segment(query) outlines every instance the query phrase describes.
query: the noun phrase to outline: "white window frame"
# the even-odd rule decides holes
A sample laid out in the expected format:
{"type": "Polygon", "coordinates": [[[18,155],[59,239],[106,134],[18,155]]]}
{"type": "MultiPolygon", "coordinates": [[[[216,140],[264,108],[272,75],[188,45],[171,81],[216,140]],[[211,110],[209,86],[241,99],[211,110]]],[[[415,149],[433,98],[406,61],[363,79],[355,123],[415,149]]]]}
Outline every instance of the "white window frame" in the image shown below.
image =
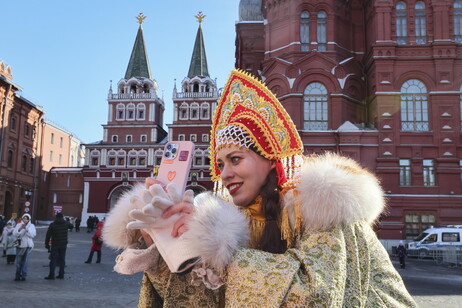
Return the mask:
{"type": "Polygon", "coordinates": [[[327,89],[322,83],[318,82],[313,82],[308,84],[304,91],[304,109],[303,114],[304,126],[304,130],[328,130],[328,100],[327,89]]]}
{"type": "Polygon", "coordinates": [[[133,136],[131,135],[126,135],[126,141],[127,143],[131,143],[133,140],[133,136]]]}
{"type": "Polygon", "coordinates": [[[197,134],[190,134],[190,141],[195,142],[197,142],[197,134]]]}
{"type": "Polygon", "coordinates": [[[421,1],[417,1],[415,4],[415,28],[416,44],[425,44],[426,42],[426,10],[425,3],[421,1]]]}
{"type": "Polygon", "coordinates": [[[117,143],[118,141],[118,135],[112,135],[111,139],[113,143],[117,143]]]}
{"type": "Polygon", "coordinates": [[[178,141],[185,141],[185,134],[179,134],[178,137],[178,141]]]}
{"type": "Polygon", "coordinates": [[[140,136],[140,142],[142,143],[146,143],[147,141],[147,135],[145,134],[141,135],[140,136]],[[143,139],[144,137],[144,141],[143,139]]]}
{"type": "Polygon", "coordinates": [[[310,51],[310,15],[308,11],[303,11],[300,15],[300,51],[310,51]]]}
{"type": "Polygon", "coordinates": [[[200,106],[200,119],[203,120],[209,120],[210,118],[210,104],[206,102],[207,103],[202,103],[200,106]],[[206,114],[204,116],[204,110],[206,114]]]}
{"type": "Polygon", "coordinates": [[[407,17],[407,8],[406,3],[401,1],[396,4],[396,10],[395,14],[396,20],[396,30],[397,44],[408,44],[407,17]]]}
{"type": "Polygon", "coordinates": [[[417,132],[424,131],[429,131],[429,117],[428,100],[427,89],[424,83],[417,79],[409,79],[402,84],[400,100],[401,110],[401,131],[417,132]]]}
{"type": "Polygon", "coordinates": [[[121,103],[118,103],[116,107],[116,120],[121,121],[125,120],[125,105],[121,103]]]}
{"type": "Polygon", "coordinates": [[[185,102],[184,102],[180,105],[179,110],[179,119],[182,120],[188,120],[189,118],[189,105],[185,102]]]}
{"type": "Polygon", "coordinates": [[[327,13],[324,11],[319,11],[317,14],[317,49],[320,53],[321,52],[327,51],[327,13]]]}
{"type": "Polygon", "coordinates": [[[200,116],[200,108],[198,103],[196,102],[192,102],[190,106],[190,120],[199,120],[200,116]],[[195,117],[194,115],[195,112],[195,117]]]}
{"type": "Polygon", "coordinates": [[[138,103],[136,107],[136,120],[143,121],[141,120],[145,120],[146,114],[146,107],[144,103],[138,103]],[[140,116],[140,112],[142,112],[142,116],[140,116]]]}
{"type": "Polygon", "coordinates": [[[209,142],[209,134],[202,134],[202,142],[209,142]]]}

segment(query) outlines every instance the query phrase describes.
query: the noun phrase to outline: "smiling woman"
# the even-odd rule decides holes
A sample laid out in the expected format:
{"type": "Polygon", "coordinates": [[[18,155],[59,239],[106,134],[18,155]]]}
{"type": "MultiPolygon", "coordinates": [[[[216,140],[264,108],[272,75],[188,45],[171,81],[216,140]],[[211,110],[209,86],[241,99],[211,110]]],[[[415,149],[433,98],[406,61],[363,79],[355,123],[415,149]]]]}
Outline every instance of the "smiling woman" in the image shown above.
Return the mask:
{"type": "Polygon", "coordinates": [[[265,86],[245,72],[233,71],[220,99],[213,121],[210,150],[212,179],[216,182],[214,193],[201,194],[190,200],[191,193],[186,192],[183,198],[169,192],[170,200],[162,201],[163,209],[158,200],[168,198],[159,185],[129,193],[116,205],[106,224],[106,243],[113,246],[126,247],[135,241],[140,234],[132,230],[122,233],[126,225],[146,226],[142,231],[146,237],[152,230],[163,226],[178,213],[182,215],[172,225],[172,234],[183,244],[181,249],[158,253],[151,245],[142,261],[149,260],[143,280],[139,307],[244,307],[417,307],[371,227],[384,208],[383,192],[377,179],[351,159],[332,154],[303,158],[303,144],[293,123],[281,104],[265,86]],[[163,261],[185,253],[195,256],[197,262],[189,273],[171,273],[163,261]],[[132,201],[148,193],[148,197],[142,205],[132,201]],[[136,210],[136,217],[130,214],[136,210]]]}

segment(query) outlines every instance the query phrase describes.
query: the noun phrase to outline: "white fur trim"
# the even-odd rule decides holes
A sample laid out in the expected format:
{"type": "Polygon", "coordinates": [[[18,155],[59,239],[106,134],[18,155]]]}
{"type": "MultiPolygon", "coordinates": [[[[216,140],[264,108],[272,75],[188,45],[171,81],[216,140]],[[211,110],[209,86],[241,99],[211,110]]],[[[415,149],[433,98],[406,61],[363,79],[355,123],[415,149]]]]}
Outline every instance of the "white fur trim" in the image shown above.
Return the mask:
{"type": "Polygon", "coordinates": [[[123,194],[118,200],[107,216],[103,229],[103,237],[105,244],[111,247],[119,249],[122,248],[126,248],[136,241],[137,239],[135,238],[137,231],[127,229],[126,226],[130,221],[134,221],[128,215],[129,211],[135,208],[133,203],[130,202],[130,198],[134,196],[139,196],[140,192],[145,189],[144,184],[136,184],[133,189],[123,194]]]}
{"type": "MultiPolygon", "coordinates": [[[[327,230],[331,228],[361,220],[365,220],[369,223],[374,222],[383,210],[385,205],[383,193],[378,180],[374,175],[363,168],[352,159],[331,153],[305,159],[301,172],[301,180],[297,187],[305,230],[327,230]]],[[[293,195],[288,193],[284,201],[288,208],[293,223],[293,195]]]]}
{"type": "Polygon", "coordinates": [[[209,193],[204,193],[197,196],[194,201],[196,208],[195,212],[188,223],[188,231],[183,234],[184,240],[195,255],[200,256],[202,262],[221,273],[232,259],[234,254],[239,247],[247,246],[249,238],[248,222],[245,216],[233,205],[209,193]]]}

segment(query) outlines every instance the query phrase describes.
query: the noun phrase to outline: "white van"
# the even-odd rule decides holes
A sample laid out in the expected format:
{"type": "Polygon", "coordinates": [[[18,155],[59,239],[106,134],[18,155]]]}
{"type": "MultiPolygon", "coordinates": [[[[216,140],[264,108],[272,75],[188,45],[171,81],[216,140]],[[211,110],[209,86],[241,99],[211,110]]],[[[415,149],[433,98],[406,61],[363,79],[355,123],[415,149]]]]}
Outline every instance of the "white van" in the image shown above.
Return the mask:
{"type": "Polygon", "coordinates": [[[454,246],[462,246],[462,225],[450,225],[446,227],[432,227],[426,230],[416,238],[412,241],[408,243],[408,250],[414,251],[418,252],[419,257],[426,257],[430,255],[430,250],[441,249],[445,247],[454,246]]]}

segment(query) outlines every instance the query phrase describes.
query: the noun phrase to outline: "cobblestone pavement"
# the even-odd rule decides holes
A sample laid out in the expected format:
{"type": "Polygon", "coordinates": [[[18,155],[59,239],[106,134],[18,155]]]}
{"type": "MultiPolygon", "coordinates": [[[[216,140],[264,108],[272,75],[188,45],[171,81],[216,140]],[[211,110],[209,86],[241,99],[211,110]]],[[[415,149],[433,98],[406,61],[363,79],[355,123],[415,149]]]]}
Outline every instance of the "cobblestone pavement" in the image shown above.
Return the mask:
{"type": "MultiPolygon", "coordinates": [[[[26,308],[71,307],[136,307],[142,274],[128,276],[120,275],[112,271],[117,253],[105,246],[102,251],[102,264],[84,264],[90,250],[92,234],[86,232],[84,227],[80,233],[69,232],[69,242],[66,257],[66,271],[64,280],[45,280],[44,277],[48,275],[48,254],[43,245],[47,227],[39,226],[37,230],[37,236],[34,241],[36,246],[30,255],[28,276],[26,282],[14,282],[15,266],[6,264],[6,258],[0,258],[0,307],[5,308],[26,308]]],[[[408,259],[406,270],[398,269],[409,291],[414,296],[420,308],[462,308],[462,269],[453,267],[437,265],[431,260],[408,259]]],[[[398,261],[393,258],[393,264],[398,268],[398,261]]]]}

